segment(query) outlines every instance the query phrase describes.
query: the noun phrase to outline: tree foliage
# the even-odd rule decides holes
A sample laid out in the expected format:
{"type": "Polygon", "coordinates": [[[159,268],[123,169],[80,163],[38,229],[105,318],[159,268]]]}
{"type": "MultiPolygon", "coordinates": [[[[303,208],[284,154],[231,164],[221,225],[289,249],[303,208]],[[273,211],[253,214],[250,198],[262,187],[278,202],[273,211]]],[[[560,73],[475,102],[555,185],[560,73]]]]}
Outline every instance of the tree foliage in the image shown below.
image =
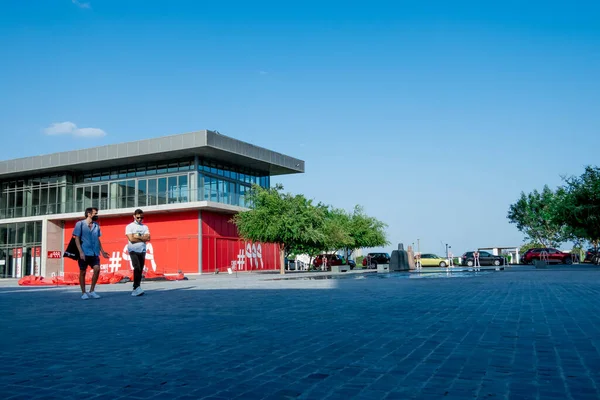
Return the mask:
{"type": "Polygon", "coordinates": [[[244,240],[279,244],[281,272],[284,273],[284,258],[286,253],[293,249],[301,247],[314,247],[324,241],[322,228],[325,218],[325,209],[321,207],[315,207],[312,202],[301,195],[284,194],[282,185],[267,189],[255,185],[248,195],[253,208],[249,211],[237,213],[232,220],[237,226],[240,235],[244,240]]]}
{"type": "Polygon", "coordinates": [[[388,243],[385,233],[386,224],[365,214],[361,206],[356,206],[352,214],[320,203],[316,205],[302,195],[285,194],[281,185],[268,189],[255,185],[248,196],[252,204],[252,209],[234,215],[233,222],[237,225],[240,236],[245,240],[279,244],[281,256],[281,272],[284,273],[284,257],[288,255],[308,254],[312,257],[320,253],[345,249],[350,252],[356,248],[384,246],[388,243]]]}
{"type": "Polygon", "coordinates": [[[507,217],[511,223],[516,224],[518,230],[525,234],[526,240],[534,242],[540,243],[545,247],[556,247],[568,239],[569,235],[564,225],[556,218],[557,212],[561,205],[563,199],[562,192],[558,193],[553,191],[546,185],[540,193],[536,190],[528,194],[522,192],[520,197],[515,204],[510,205],[507,217]]]}
{"type": "Polygon", "coordinates": [[[530,241],[526,243],[525,243],[519,248],[519,252],[522,254],[523,254],[527,251],[534,248],[540,248],[545,247],[544,245],[538,242],[530,241]]]}
{"type": "Polygon", "coordinates": [[[565,185],[560,188],[560,192],[561,200],[556,210],[556,215],[555,219],[566,227],[570,236],[577,242],[581,242],[588,241],[597,246],[600,236],[600,169],[597,167],[588,166],[582,175],[578,177],[565,178],[565,185]]]}
{"type": "Polygon", "coordinates": [[[387,224],[373,217],[366,215],[362,207],[358,205],[356,205],[350,218],[350,235],[354,240],[353,249],[362,248],[368,248],[388,245],[389,243],[386,237],[385,229],[387,228],[387,224]]]}

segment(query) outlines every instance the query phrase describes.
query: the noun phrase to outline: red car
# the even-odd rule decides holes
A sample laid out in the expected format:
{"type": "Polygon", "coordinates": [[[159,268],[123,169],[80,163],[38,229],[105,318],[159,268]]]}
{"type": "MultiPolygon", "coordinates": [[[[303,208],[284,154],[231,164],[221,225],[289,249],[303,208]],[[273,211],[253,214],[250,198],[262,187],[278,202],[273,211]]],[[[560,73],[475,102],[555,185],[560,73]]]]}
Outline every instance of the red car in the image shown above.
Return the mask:
{"type": "Polygon", "coordinates": [[[328,267],[329,270],[332,265],[343,265],[344,263],[342,257],[336,254],[327,254],[323,255],[317,255],[313,261],[313,266],[316,267],[321,267],[325,262],[327,269],[328,267]]]}
{"type": "Polygon", "coordinates": [[[571,253],[565,253],[557,249],[553,248],[534,248],[529,250],[522,256],[520,260],[522,264],[533,264],[535,260],[539,260],[546,257],[549,263],[553,263],[572,264],[573,260],[571,253]]]}

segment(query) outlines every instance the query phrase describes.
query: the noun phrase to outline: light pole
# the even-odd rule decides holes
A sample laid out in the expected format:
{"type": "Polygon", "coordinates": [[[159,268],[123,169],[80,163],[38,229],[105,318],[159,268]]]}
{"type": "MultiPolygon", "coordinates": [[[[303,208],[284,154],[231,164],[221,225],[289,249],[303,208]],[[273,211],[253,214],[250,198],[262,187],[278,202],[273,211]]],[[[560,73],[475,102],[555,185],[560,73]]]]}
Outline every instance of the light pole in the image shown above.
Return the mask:
{"type": "Polygon", "coordinates": [[[448,249],[449,247],[447,243],[445,244],[446,250],[446,257],[448,260],[448,249]]]}

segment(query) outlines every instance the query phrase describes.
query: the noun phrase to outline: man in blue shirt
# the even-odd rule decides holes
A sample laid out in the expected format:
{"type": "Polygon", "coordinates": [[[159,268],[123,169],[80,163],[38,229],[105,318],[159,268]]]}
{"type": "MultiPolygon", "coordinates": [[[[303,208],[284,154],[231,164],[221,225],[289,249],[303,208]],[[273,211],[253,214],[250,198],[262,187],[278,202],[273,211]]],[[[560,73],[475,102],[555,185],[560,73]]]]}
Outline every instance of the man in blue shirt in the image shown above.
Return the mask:
{"type": "Polygon", "coordinates": [[[80,271],[79,280],[82,293],[81,299],[85,300],[91,298],[101,298],[95,292],[95,288],[100,272],[100,261],[99,256],[101,253],[104,258],[108,258],[108,254],[103,249],[100,240],[101,233],[100,228],[96,221],[98,220],[98,209],[94,207],[90,207],[85,210],[85,219],[77,222],[74,229],[73,234],[78,249],[81,257],[78,261],[80,271]],[[86,293],[85,284],[85,277],[88,265],[93,269],[93,275],[89,293],[86,293]]]}

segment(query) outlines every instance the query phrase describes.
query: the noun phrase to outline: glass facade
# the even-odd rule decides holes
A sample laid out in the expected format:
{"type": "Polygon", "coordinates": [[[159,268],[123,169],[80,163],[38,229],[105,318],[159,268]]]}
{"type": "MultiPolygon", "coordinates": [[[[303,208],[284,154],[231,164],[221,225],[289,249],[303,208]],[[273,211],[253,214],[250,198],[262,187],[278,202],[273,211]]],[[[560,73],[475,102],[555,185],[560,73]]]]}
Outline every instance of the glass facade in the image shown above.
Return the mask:
{"type": "Polygon", "coordinates": [[[264,187],[270,187],[270,177],[262,173],[209,160],[186,159],[176,161],[136,165],[125,168],[106,169],[91,171],[81,174],[68,173],[46,177],[36,177],[14,181],[0,182],[0,219],[36,216],[73,212],[82,212],[88,207],[97,207],[101,210],[150,206],[201,201],[210,201],[245,207],[249,206],[246,194],[254,183],[264,187]]]}
{"type": "Polygon", "coordinates": [[[0,187],[0,219],[44,215],[68,212],[65,200],[67,197],[67,186],[69,186],[66,175],[61,176],[56,176],[36,178],[32,178],[25,180],[1,182],[0,187]]]}
{"type": "Polygon", "coordinates": [[[5,278],[15,276],[14,250],[18,248],[22,250],[21,261],[22,274],[27,275],[33,273],[33,264],[31,260],[31,250],[41,246],[42,236],[42,221],[33,221],[29,222],[0,224],[0,278],[5,278]]]}

